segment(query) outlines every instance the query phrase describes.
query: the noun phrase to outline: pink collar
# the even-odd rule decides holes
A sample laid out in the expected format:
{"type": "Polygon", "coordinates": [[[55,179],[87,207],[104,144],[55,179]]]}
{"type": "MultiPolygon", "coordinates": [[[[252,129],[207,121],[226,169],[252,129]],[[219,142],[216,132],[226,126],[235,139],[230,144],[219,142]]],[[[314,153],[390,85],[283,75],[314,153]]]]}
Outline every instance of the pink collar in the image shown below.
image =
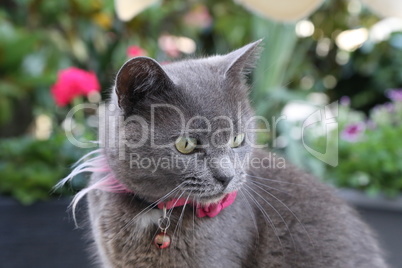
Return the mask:
{"type": "MultiPolygon", "coordinates": [[[[123,185],[120,181],[115,178],[111,169],[108,164],[105,156],[102,152],[102,148],[97,150],[93,151],[82,157],[84,159],[98,153],[101,154],[76,166],[72,172],[65,178],[56,185],[56,187],[60,187],[77,175],[85,172],[100,173],[105,175],[98,180],[98,181],[81,190],[74,198],[72,202],[73,211],[81,198],[91,191],[96,189],[97,190],[116,193],[133,193],[132,191],[123,185]]],[[[197,217],[215,217],[225,208],[231,205],[236,198],[237,192],[233,192],[226,195],[223,199],[218,202],[203,206],[192,201],[187,201],[181,198],[171,200],[165,203],[160,203],[157,205],[159,209],[162,209],[164,205],[169,209],[176,207],[183,206],[186,204],[192,204],[196,209],[196,213],[197,217]]]]}
{"type": "Polygon", "coordinates": [[[171,200],[165,203],[162,202],[158,204],[158,209],[162,209],[165,205],[167,209],[171,209],[171,208],[183,206],[187,204],[193,204],[196,208],[196,215],[201,218],[206,216],[210,217],[214,217],[218,215],[223,209],[229,206],[236,200],[237,191],[229,193],[223,199],[216,203],[212,203],[206,206],[203,206],[199,204],[194,203],[191,201],[187,201],[186,203],[186,199],[182,198],[176,199],[171,200]]]}
{"type": "MultiPolygon", "coordinates": [[[[203,206],[192,201],[189,201],[183,198],[175,199],[165,202],[167,203],[162,202],[157,205],[159,209],[163,209],[164,204],[168,210],[169,209],[176,207],[184,206],[186,204],[192,204],[196,209],[196,213],[197,217],[214,217],[218,215],[223,209],[231,205],[234,201],[238,192],[234,191],[226,195],[223,199],[216,203],[212,203],[208,205],[203,206]]],[[[88,187],[81,191],[76,199],[75,203],[84,195],[88,192],[95,189],[116,193],[134,193],[126,187],[119,181],[114,177],[112,173],[110,173],[97,182],[88,187]]]]}

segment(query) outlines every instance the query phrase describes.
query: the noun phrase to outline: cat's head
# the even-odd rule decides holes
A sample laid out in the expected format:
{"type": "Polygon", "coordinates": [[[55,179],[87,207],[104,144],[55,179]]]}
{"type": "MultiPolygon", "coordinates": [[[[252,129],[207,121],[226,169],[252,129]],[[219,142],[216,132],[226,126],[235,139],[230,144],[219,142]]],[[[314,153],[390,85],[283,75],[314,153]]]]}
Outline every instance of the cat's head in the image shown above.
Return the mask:
{"type": "Polygon", "coordinates": [[[118,179],[131,190],[143,198],[153,202],[172,191],[170,198],[179,197],[207,203],[221,198],[227,193],[238,190],[244,181],[244,170],[247,165],[247,157],[251,157],[251,148],[254,143],[253,122],[249,120],[253,115],[248,99],[248,88],[245,75],[254,65],[259,51],[259,40],[226,55],[171,63],[162,66],[152,59],[145,57],[134,58],[125,63],[118,73],[111,101],[117,108],[113,111],[109,111],[106,120],[111,120],[101,134],[109,164],[118,179]]]}

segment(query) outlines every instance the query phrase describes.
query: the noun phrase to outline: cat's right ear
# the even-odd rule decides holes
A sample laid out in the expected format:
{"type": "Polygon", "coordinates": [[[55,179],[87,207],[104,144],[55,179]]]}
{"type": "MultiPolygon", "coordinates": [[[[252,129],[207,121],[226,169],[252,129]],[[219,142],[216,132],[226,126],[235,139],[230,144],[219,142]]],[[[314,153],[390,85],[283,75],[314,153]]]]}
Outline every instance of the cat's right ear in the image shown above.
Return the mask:
{"type": "Polygon", "coordinates": [[[224,74],[225,78],[237,80],[239,78],[243,78],[245,74],[249,73],[255,66],[258,58],[262,49],[260,45],[262,41],[262,39],[259,40],[244,46],[224,56],[225,62],[224,66],[226,67],[224,74]]]}
{"type": "Polygon", "coordinates": [[[121,108],[126,111],[131,110],[138,102],[142,100],[148,95],[157,93],[158,91],[165,90],[169,87],[173,87],[173,83],[171,80],[162,68],[159,63],[152,59],[147,57],[136,57],[128,61],[122,66],[117,75],[115,88],[118,99],[118,103],[121,108]]]}

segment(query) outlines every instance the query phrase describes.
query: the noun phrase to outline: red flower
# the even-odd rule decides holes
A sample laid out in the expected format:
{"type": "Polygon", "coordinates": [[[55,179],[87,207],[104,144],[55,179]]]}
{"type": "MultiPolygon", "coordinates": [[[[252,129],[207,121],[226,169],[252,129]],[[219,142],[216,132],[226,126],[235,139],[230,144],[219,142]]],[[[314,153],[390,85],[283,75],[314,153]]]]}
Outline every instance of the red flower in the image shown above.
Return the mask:
{"type": "Polygon", "coordinates": [[[126,52],[128,57],[133,58],[131,57],[146,56],[147,54],[147,52],[145,50],[138,46],[129,46],[126,52]]]}
{"type": "Polygon", "coordinates": [[[55,84],[51,88],[51,92],[55,101],[58,106],[64,106],[70,103],[75,97],[82,96],[87,96],[91,91],[100,91],[100,85],[96,76],[94,72],[90,72],[73,67],[68,68],[58,72],[58,78],[55,84]]]}

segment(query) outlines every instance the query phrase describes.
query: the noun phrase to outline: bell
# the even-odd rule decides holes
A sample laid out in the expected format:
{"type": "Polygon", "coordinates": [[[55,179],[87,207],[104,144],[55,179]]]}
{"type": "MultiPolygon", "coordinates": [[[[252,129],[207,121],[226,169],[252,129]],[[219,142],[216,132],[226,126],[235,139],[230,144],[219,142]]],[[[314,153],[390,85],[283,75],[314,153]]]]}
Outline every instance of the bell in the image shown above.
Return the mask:
{"type": "Polygon", "coordinates": [[[161,249],[168,248],[170,245],[171,241],[171,237],[167,234],[163,232],[161,232],[155,236],[154,243],[155,244],[157,248],[161,249]]]}

